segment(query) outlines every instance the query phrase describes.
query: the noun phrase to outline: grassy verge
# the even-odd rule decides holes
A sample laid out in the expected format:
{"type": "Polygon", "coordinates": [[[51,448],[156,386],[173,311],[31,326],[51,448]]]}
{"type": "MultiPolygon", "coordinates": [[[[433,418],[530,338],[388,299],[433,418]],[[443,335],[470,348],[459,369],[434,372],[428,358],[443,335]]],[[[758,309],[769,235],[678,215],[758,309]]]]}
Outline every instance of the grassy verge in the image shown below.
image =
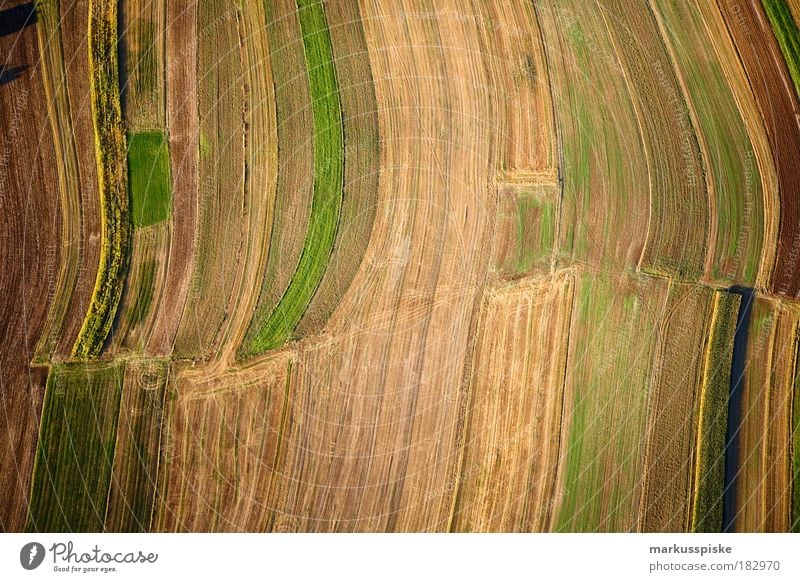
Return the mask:
{"type": "Polygon", "coordinates": [[[35,461],[28,527],[28,531],[68,532],[102,532],[113,463],[124,368],[119,364],[72,364],[54,366],[48,379],[43,408],[39,442],[35,461]]]}
{"type": "Polygon", "coordinates": [[[91,80],[91,97],[99,184],[102,227],[102,242],[97,276],[89,308],[71,355],[77,359],[87,359],[99,355],[110,330],[121,298],[129,257],[130,233],[124,134],[122,129],[117,58],[117,4],[113,2],[92,1],[89,12],[89,56],[91,80]]]}
{"type": "Polygon", "coordinates": [[[171,183],[168,142],[163,131],[148,131],[129,133],[128,150],[128,158],[131,216],[133,223],[136,227],[143,227],[162,222],[169,217],[171,206],[171,183]]]}
{"type": "Polygon", "coordinates": [[[311,92],[314,133],[314,193],[307,234],[299,263],[286,292],[261,326],[257,325],[258,318],[254,319],[243,353],[259,353],[278,347],[289,340],[314,295],[326,269],[336,237],[343,194],[343,128],[338,89],[334,68],[330,37],[322,5],[318,0],[298,0],[299,15],[311,92]]]}
{"type": "Polygon", "coordinates": [[[740,301],[740,296],[718,292],[715,297],[711,326],[711,333],[708,341],[698,423],[697,436],[693,507],[691,523],[691,530],[697,532],[720,532],[722,528],[722,518],[726,438],[733,344],[740,301]]]}
{"type": "Polygon", "coordinates": [[[762,4],[766,12],[780,47],[797,92],[800,94],[800,31],[792,16],[788,3],[784,0],[762,0],[762,4]]]}

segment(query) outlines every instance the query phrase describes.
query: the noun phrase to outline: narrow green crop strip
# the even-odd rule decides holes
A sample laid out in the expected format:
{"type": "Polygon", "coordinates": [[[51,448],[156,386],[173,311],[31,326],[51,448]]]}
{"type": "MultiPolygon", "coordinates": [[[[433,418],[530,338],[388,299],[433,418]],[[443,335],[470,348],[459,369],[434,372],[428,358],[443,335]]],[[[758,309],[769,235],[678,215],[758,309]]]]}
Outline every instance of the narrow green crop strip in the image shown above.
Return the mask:
{"type": "Polygon", "coordinates": [[[800,95],[800,31],[793,18],[786,0],[762,0],[762,4],[766,12],[782,52],[797,92],[800,95]]]}
{"type": "Polygon", "coordinates": [[[89,57],[91,80],[91,99],[100,196],[101,229],[101,248],[96,281],[88,311],[73,349],[73,358],[88,359],[99,355],[110,330],[122,293],[129,257],[130,233],[125,141],[121,117],[117,52],[117,3],[92,0],[89,7],[89,57]]]}
{"type": "MultiPolygon", "coordinates": [[[[314,192],[308,228],[301,257],[287,290],[261,327],[250,330],[251,344],[245,347],[244,353],[260,353],[280,346],[288,341],[312,299],[327,267],[336,237],[343,196],[344,145],[342,116],[330,38],[322,3],[318,0],[297,0],[311,94],[314,131],[314,192]]],[[[251,326],[257,325],[255,318],[251,326]]]]}

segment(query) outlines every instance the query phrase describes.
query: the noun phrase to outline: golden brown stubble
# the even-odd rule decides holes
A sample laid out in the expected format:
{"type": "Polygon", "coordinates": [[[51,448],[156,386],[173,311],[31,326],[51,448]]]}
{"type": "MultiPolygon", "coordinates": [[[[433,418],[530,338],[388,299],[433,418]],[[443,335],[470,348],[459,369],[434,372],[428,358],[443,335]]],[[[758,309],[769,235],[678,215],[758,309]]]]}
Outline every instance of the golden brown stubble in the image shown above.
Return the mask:
{"type": "Polygon", "coordinates": [[[282,457],[279,448],[283,424],[284,404],[290,381],[292,354],[282,353],[240,369],[232,369],[217,375],[195,374],[188,368],[176,372],[167,397],[165,428],[161,441],[161,459],[159,469],[159,497],[155,529],[163,531],[266,531],[273,522],[272,484],[274,472],[281,472],[282,457]]]}
{"type": "Polygon", "coordinates": [[[296,330],[297,337],[305,337],[321,331],[349,288],[361,264],[371,236],[377,204],[381,148],[378,131],[378,114],[375,99],[375,89],[360,12],[357,0],[340,0],[325,4],[325,13],[329,28],[341,106],[344,137],[344,193],[336,241],[324,275],[316,292],[296,330]]]}
{"type": "Polygon", "coordinates": [[[486,275],[491,220],[495,216],[489,178],[494,174],[492,112],[474,15],[455,3],[388,3],[365,0],[361,6],[379,110],[382,151],[379,198],[374,231],[361,269],[329,325],[330,336],[309,343],[299,354],[296,391],[288,412],[286,475],[279,475],[277,509],[300,530],[446,530],[454,491],[447,485],[456,476],[464,389],[463,378],[476,299],[486,275]]]}
{"type": "Polygon", "coordinates": [[[497,122],[501,124],[500,155],[500,169],[504,178],[512,181],[542,178],[554,183],[557,170],[553,105],[544,46],[533,4],[529,2],[493,0],[476,0],[472,3],[476,14],[481,19],[476,22],[484,39],[488,73],[492,84],[492,98],[497,99],[498,111],[497,122]]]}
{"type": "Polygon", "coordinates": [[[748,341],[745,383],[742,404],[737,502],[736,530],[746,532],[787,532],[790,527],[791,504],[790,449],[792,404],[795,375],[795,355],[798,325],[798,313],[796,308],[771,299],[757,298],[753,309],[748,341]]]}
{"type": "Polygon", "coordinates": [[[668,312],[661,326],[659,351],[654,374],[655,382],[649,404],[646,456],[643,475],[644,483],[639,529],[646,532],[673,532],[688,531],[691,514],[692,484],[696,438],[696,423],[705,362],[704,353],[709,331],[713,291],[708,288],[677,285],[671,289],[668,312]]]}
{"type": "Polygon", "coordinates": [[[263,0],[245,0],[241,8],[239,21],[242,59],[245,79],[245,187],[244,210],[245,215],[243,253],[236,272],[236,277],[227,310],[230,315],[224,322],[220,350],[215,357],[222,365],[234,364],[236,350],[241,343],[258,300],[269,252],[278,174],[278,147],[275,97],[265,12],[263,0]]]}
{"type": "Polygon", "coordinates": [[[471,383],[464,460],[455,488],[458,496],[451,528],[456,531],[502,532],[521,531],[546,531],[550,520],[559,450],[565,370],[574,288],[574,274],[560,273],[552,278],[521,282],[488,290],[483,306],[471,383]]]}

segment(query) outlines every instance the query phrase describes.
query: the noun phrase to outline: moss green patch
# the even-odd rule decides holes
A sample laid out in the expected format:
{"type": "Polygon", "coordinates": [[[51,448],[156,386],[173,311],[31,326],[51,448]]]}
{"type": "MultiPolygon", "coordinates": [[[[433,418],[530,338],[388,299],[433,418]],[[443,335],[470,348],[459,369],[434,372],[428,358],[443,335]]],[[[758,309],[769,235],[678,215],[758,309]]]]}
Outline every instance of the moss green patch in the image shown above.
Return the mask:
{"type": "Polygon", "coordinates": [[[27,529],[31,531],[64,532],[95,532],[103,530],[114,455],[123,378],[122,364],[107,364],[70,364],[54,366],[49,376],[44,400],[40,435],[34,470],[30,510],[27,529]]]}
{"type": "Polygon", "coordinates": [[[137,227],[143,227],[162,222],[169,217],[171,208],[171,182],[168,140],[162,131],[132,132],[128,138],[128,156],[130,199],[133,223],[137,227]]]}
{"type": "Polygon", "coordinates": [[[302,34],[311,95],[314,132],[314,192],[308,228],[300,260],[287,290],[271,313],[256,313],[240,355],[260,353],[280,346],[289,340],[313,297],[327,267],[337,233],[343,194],[343,172],[344,158],[343,127],[338,88],[334,67],[330,37],[322,3],[318,0],[298,0],[298,13],[302,34]]]}

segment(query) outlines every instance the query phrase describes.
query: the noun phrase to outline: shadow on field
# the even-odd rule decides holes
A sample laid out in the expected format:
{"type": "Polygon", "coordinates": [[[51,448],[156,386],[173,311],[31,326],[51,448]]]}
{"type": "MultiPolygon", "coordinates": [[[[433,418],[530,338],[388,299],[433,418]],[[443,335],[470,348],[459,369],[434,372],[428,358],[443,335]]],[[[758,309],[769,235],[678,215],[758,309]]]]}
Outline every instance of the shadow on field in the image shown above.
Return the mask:
{"type": "Polygon", "coordinates": [[[723,501],[723,517],[722,532],[735,532],[736,515],[738,511],[737,490],[737,480],[740,474],[739,443],[742,424],[742,408],[744,385],[744,379],[747,363],[747,349],[751,315],[754,299],[754,289],[734,285],[727,291],[741,296],[741,300],[734,339],[730,381],[730,390],[728,404],[728,420],[726,438],[723,501]]]}
{"type": "Polygon", "coordinates": [[[11,8],[0,10],[0,36],[4,36],[15,33],[36,22],[36,11],[34,2],[28,2],[11,8]]]}
{"type": "Polygon", "coordinates": [[[24,65],[22,66],[4,68],[0,68],[0,86],[4,85],[11,82],[23,74],[28,67],[24,65]]]}

